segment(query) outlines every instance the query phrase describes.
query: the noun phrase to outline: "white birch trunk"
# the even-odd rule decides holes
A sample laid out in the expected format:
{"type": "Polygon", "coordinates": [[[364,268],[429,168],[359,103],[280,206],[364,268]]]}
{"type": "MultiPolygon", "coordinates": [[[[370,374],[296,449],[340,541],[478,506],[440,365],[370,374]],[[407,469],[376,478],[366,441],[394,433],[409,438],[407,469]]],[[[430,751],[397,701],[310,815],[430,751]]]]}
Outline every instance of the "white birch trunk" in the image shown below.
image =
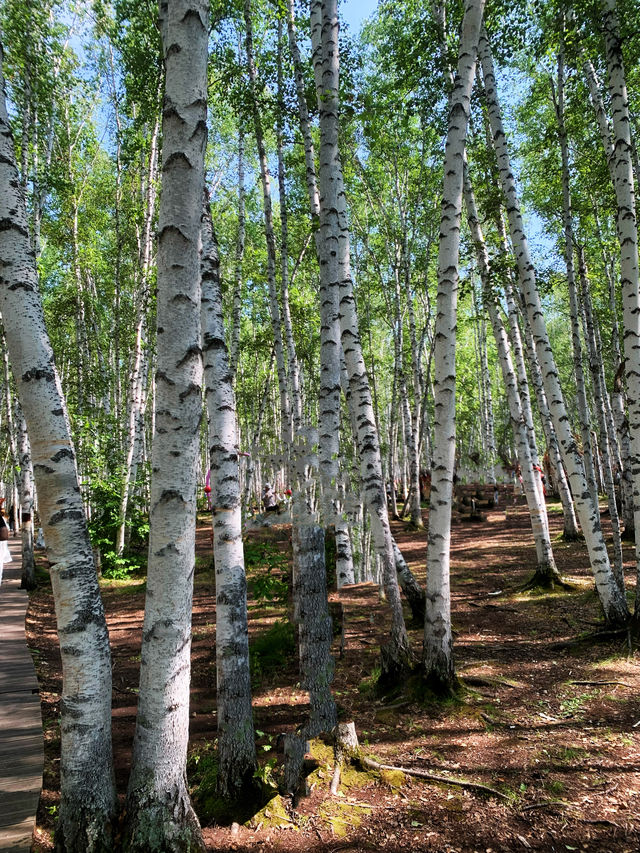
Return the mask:
{"type": "Polygon", "coordinates": [[[549,342],[533,266],[523,223],[503,127],[491,54],[487,38],[483,31],[479,49],[482,65],[493,144],[496,152],[501,186],[506,199],[510,231],[519,272],[520,283],[542,373],[550,409],[585,539],[600,601],[607,621],[612,625],[627,624],[628,609],[612,571],[600,523],[598,507],[592,502],[581,457],[572,433],[564,402],[557,369],[549,342]]]}
{"type": "MultiPolygon", "coordinates": [[[[640,285],[636,204],[631,153],[630,118],[617,11],[615,0],[604,0],[603,7],[609,89],[611,101],[613,131],[612,144],[614,155],[615,187],[617,206],[617,230],[620,247],[620,272],[623,307],[625,367],[628,396],[629,428],[631,443],[631,468],[633,480],[633,496],[636,539],[636,574],[640,582],[640,536],[636,535],[640,528],[640,285]]],[[[635,617],[640,616],[640,583],[636,583],[635,617]]]]}
{"type": "MultiPolygon", "coordinates": [[[[270,385],[274,359],[274,351],[272,348],[270,363],[266,376],[264,389],[260,399],[260,404],[255,429],[251,446],[253,450],[249,458],[245,474],[245,488],[242,503],[242,513],[245,518],[248,513],[252,490],[254,483],[254,475],[259,462],[256,458],[256,451],[260,444],[263,423],[269,397],[268,391],[270,385]]],[[[258,483],[255,492],[259,499],[262,484],[258,483]]]]}
{"type": "Polygon", "coordinates": [[[319,112],[321,145],[318,181],[320,196],[320,228],[332,291],[337,293],[342,345],[357,426],[362,482],[367,494],[367,503],[370,509],[376,548],[382,559],[386,597],[391,611],[392,625],[389,644],[381,649],[382,659],[381,681],[394,683],[406,673],[409,663],[409,644],[402,611],[386,502],[378,435],[369,382],[362,352],[351,274],[348,221],[341,161],[338,145],[339,107],[338,87],[339,67],[337,0],[311,0],[311,29],[314,71],[319,112]]]}
{"type": "Polygon", "coordinates": [[[486,473],[489,483],[496,484],[496,479],[495,469],[497,456],[495,438],[491,377],[489,369],[486,334],[486,323],[484,313],[480,321],[480,357],[484,405],[484,413],[486,444],[486,473]]]}
{"type": "Polygon", "coordinates": [[[61,732],[61,799],[56,835],[67,853],[97,853],[111,848],[111,829],[116,807],[111,746],[111,661],[107,629],[79,487],[75,458],[66,408],[47,333],[38,287],[36,266],[28,231],[25,201],[20,188],[4,94],[4,80],[0,66],[0,221],[0,310],[4,319],[9,355],[31,441],[32,458],[39,498],[39,510],[47,546],[63,670],[61,732]]]}
{"type": "Polygon", "coordinates": [[[456,367],[455,358],[458,273],[463,187],[463,167],[472,87],[475,72],[478,41],[484,8],[484,0],[466,0],[458,53],[458,64],[449,105],[449,119],[444,166],[444,181],[438,259],[438,288],[435,333],[434,377],[435,381],[433,462],[427,555],[426,615],[424,632],[423,665],[426,679],[438,689],[450,690],[455,682],[451,621],[450,568],[451,512],[456,443],[455,420],[456,367]]]}
{"type": "MultiPolygon", "coordinates": [[[[604,247],[597,210],[594,213],[599,241],[602,247],[603,261],[609,288],[612,321],[611,336],[612,348],[616,356],[619,367],[616,372],[612,397],[612,407],[619,439],[622,460],[621,485],[622,514],[625,527],[624,538],[635,541],[635,531],[632,464],[631,459],[631,444],[629,432],[629,424],[626,412],[626,397],[621,377],[624,368],[620,350],[620,338],[617,319],[618,310],[613,268],[613,262],[609,263],[604,247]]],[[[600,135],[614,191],[616,191],[616,170],[610,130],[595,69],[589,59],[585,58],[583,66],[589,89],[590,99],[596,115],[600,135]]]]}
{"type": "Polygon", "coordinates": [[[550,463],[553,470],[563,509],[563,538],[567,541],[576,541],[580,535],[573,500],[559,446],[548,405],[541,372],[532,335],[528,325],[528,319],[524,317],[527,357],[541,421],[549,454],[550,463]]]}
{"type": "Polygon", "coordinates": [[[602,353],[597,337],[585,258],[582,248],[578,247],[579,278],[585,330],[594,401],[594,408],[597,416],[605,491],[607,495],[614,550],[614,571],[622,590],[624,589],[623,555],[619,520],[612,467],[611,445],[615,438],[615,433],[611,433],[608,427],[605,402],[606,390],[602,353]]]}
{"type": "Polygon", "coordinates": [[[331,267],[326,256],[324,239],[319,229],[320,205],[316,174],[314,148],[311,133],[300,54],[296,39],[293,0],[289,0],[288,13],[288,31],[290,50],[294,63],[300,127],[304,145],[307,189],[320,276],[320,387],[318,395],[319,411],[319,465],[322,488],[322,516],[326,525],[334,524],[336,541],[336,576],[338,588],[355,582],[352,548],[349,526],[344,515],[339,493],[340,419],[340,333],[335,290],[331,288],[329,274],[331,267]]]}
{"type": "Polygon", "coordinates": [[[580,322],[574,262],[574,242],[572,208],[569,174],[569,158],[567,136],[564,121],[564,61],[562,51],[558,56],[558,94],[556,99],[552,81],[551,81],[561,155],[562,204],[564,240],[564,255],[567,277],[571,323],[571,332],[577,407],[583,448],[583,457],[587,479],[594,504],[598,503],[598,492],[595,471],[595,464],[591,444],[591,424],[583,365],[583,356],[580,335],[580,322]]]}
{"type": "MultiPolygon", "coordinates": [[[[519,313],[517,303],[513,293],[512,278],[509,273],[505,281],[505,294],[507,306],[508,325],[508,332],[517,373],[519,397],[521,401],[531,453],[533,465],[540,467],[540,461],[535,433],[530,393],[519,321],[519,313]]],[[[503,251],[507,257],[510,253],[506,232],[502,233],[502,238],[503,251]]],[[[502,214],[500,214],[501,231],[504,227],[502,214]]]]}
{"type": "Polygon", "coordinates": [[[216,636],[218,769],[218,789],[223,800],[236,801],[252,792],[257,764],[252,713],[248,636],[247,592],[242,535],[241,497],[238,458],[236,409],[232,374],[225,340],[218,252],[211,217],[208,194],[205,194],[202,229],[202,333],[206,398],[209,421],[209,434],[216,592],[216,636]]]}
{"type": "Polygon", "coordinates": [[[160,204],[158,255],[156,424],[153,440],[149,559],[141,658],[140,692],[131,771],[127,799],[127,849],[133,851],[190,851],[203,847],[199,824],[190,802],[186,778],[186,761],[188,741],[192,595],[195,553],[196,486],[202,408],[201,393],[202,371],[200,312],[200,225],[206,139],[208,4],[202,0],[171,0],[160,7],[164,60],[166,69],[163,120],[162,194],[160,204]]]}
{"type": "Polygon", "coordinates": [[[278,17],[278,44],[277,57],[278,113],[276,133],[277,141],[279,202],[281,229],[281,292],[282,314],[289,369],[289,383],[291,391],[292,419],[294,434],[302,427],[302,402],[299,366],[293,334],[289,298],[289,248],[287,196],[284,155],[284,114],[285,110],[282,59],[282,19],[278,17]]]}
{"type": "Polygon", "coordinates": [[[243,263],[245,248],[245,237],[246,233],[245,218],[244,154],[244,133],[241,126],[238,131],[238,152],[237,165],[238,187],[238,229],[236,243],[233,298],[232,319],[230,341],[230,369],[234,379],[237,372],[239,356],[240,334],[242,299],[243,263]]]}

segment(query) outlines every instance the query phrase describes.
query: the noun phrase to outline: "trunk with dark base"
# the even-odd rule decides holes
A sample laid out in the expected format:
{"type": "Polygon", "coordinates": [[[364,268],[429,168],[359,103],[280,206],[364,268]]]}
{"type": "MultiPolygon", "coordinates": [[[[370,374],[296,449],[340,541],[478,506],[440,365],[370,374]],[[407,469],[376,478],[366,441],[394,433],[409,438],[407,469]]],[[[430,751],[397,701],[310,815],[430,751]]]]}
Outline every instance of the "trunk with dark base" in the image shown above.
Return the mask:
{"type": "Polygon", "coordinates": [[[218,790],[222,799],[232,802],[257,793],[254,775],[257,765],[251,696],[248,636],[247,591],[242,534],[241,495],[238,460],[236,408],[232,373],[225,339],[218,249],[212,223],[208,195],[205,191],[202,225],[202,335],[206,400],[209,419],[211,490],[216,591],[216,665],[218,756],[218,790]]]}

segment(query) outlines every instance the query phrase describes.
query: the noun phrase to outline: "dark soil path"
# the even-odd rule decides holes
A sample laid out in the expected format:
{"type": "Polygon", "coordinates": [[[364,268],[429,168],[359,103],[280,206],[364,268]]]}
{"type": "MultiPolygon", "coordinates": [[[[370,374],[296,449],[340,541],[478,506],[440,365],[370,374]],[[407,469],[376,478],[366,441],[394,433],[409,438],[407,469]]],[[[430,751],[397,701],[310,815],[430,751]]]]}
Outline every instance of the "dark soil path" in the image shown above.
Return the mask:
{"type": "MultiPolygon", "coordinates": [[[[240,827],[204,826],[211,851],[404,851],[507,853],[514,851],[637,851],[640,845],[640,656],[629,653],[625,640],[569,645],[569,641],[598,627],[600,616],[583,543],[554,543],[559,569],[575,582],[575,590],[544,594],[518,591],[534,571],[535,553],[524,506],[489,512],[484,523],[454,526],[452,550],[452,587],[457,669],[466,686],[459,701],[436,705],[405,696],[385,705],[370,689],[388,619],[376,587],[367,583],[345,589],[340,596],[345,612],[344,653],[337,661],[334,691],[343,719],[355,721],[360,741],[385,763],[481,783],[506,794],[505,800],[446,784],[432,784],[407,777],[354,774],[333,799],[328,792],[331,767],[320,762],[310,795],[281,815],[273,810],[240,827]]],[[[102,583],[114,657],[114,741],[119,792],[125,790],[136,706],[144,582],[102,583]]],[[[190,768],[195,781],[215,738],[215,607],[209,531],[199,529],[193,628],[192,735],[190,768]]],[[[45,733],[45,784],[38,821],[36,850],[49,850],[58,792],[60,666],[49,587],[44,582],[32,599],[28,617],[31,646],[37,650],[45,733]]],[[[281,657],[274,668],[267,657],[254,656],[254,706],[262,762],[277,759],[276,736],[304,721],[306,696],[300,688],[294,655],[281,657]]],[[[251,534],[253,553],[263,556],[249,570],[250,588],[265,590],[264,578],[278,580],[290,552],[290,531],[285,524],[251,534]]],[[[395,522],[396,537],[411,567],[423,582],[427,538],[395,522]]],[[[250,600],[250,629],[253,640],[287,615],[284,603],[250,600]]],[[[414,649],[419,656],[422,631],[420,626],[410,629],[414,649]]],[[[561,533],[561,519],[550,505],[553,533],[561,533]]],[[[630,585],[632,552],[626,554],[630,585]]]]}

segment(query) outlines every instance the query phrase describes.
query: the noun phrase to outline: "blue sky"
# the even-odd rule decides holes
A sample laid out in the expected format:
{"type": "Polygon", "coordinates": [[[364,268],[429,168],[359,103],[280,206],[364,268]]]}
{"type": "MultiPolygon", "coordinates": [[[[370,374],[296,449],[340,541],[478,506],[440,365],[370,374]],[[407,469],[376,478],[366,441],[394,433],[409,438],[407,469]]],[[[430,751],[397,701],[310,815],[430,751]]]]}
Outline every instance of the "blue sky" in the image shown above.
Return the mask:
{"type": "Polygon", "coordinates": [[[377,0],[342,0],[339,3],[339,12],[341,19],[347,23],[354,35],[358,33],[364,20],[370,16],[377,6],[377,0]]]}

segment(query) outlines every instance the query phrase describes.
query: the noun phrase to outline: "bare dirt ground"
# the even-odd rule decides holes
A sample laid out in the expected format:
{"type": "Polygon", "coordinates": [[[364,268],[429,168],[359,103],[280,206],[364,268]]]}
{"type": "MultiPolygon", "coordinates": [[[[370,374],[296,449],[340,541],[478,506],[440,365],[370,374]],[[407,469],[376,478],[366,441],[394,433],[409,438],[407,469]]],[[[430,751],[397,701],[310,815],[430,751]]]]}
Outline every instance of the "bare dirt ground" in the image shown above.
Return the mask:
{"type": "MultiPolygon", "coordinates": [[[[381,762],[483,784],[504,795],[500,797],[451,784],[435,784],[396,774],[351,774],[336,798],[328,793],[332,765],[322,754],[311,778],[311,794],[281,813],[273,806],[240,826],[203,825],[208,849],[218,851],[289,851],[362,853],[377,850],[500,853],[515,851],[638,851],[640,844],[640,654],[630,652],[625,638],[569,645],[581,633],[597,630],[600,617],[584,544],[555,542],[555,556],[561,571],[575,581],[575,590],[541,594],[519,592],[536,565],[526,507],[490,510],[484,522],[453,527],[452,586],[456,665],[465,686],[458,700],[439,704],[404,695],[382,702],[369,688],[388,620],[374,584],[347,587],[339,597],[345,612],[344,654],[339,658],[340,636],[336,638],[334,692],[342,720],[354,720],[361,743],[381,762]]],[[[113,652],[113,729],[118,791],[125,792],[136,709],[144,582],[102,582],[113,652]]],[[[50,851],[58,799],[60,664],[50,588],[44,580],[31,600],[27,621],[29,640],[39,676],[45,732],[45,774],[34,851],[50,851]]],[[[190,769],[197,781],[200,758],[210,753],[216,734],[215,699],[215,606],[209,532],[199,527],[193,630],[190,769]]],[[[294,654],[274,668],[254,666],[254,708],[261,762],[283,762],[276,748],[277,735],[305,721],[306,696],[300,689],[294,654]]],[[[423,581],[427,536],[394,523],[396,537],[415,574],[423,581]]],[[[286,615],[286,605],[250,600],[250,630],[253,640],[286,615]]],[[[252,534],[286,562],[290,549],[290,531],[285,524],[252,534]]],[[[422,631],[420,625],[409,630],[414,650],[419,657],[422,631]]],[[[632,551],[625,551],[628,584],[633,590],[632,551]]],[[[561,516],[550,515],[555,536],[561,532],[561,516]]],[[[249,569],[250,580],[261,569],[249,569]]]]}

